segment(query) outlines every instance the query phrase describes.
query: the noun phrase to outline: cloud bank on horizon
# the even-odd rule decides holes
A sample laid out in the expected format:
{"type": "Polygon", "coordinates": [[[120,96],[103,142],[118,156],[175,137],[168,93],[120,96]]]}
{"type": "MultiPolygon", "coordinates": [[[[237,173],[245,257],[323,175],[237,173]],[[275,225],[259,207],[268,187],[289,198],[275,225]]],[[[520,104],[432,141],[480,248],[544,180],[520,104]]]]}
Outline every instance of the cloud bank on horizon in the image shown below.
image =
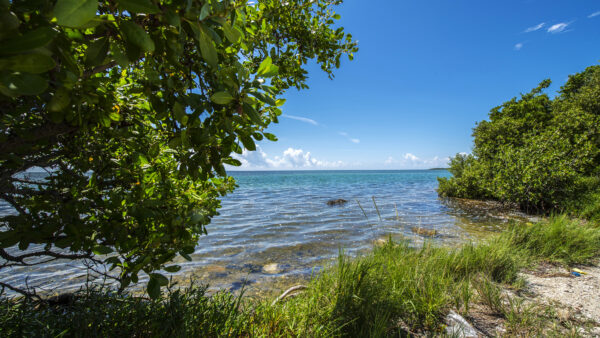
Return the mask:
{"type": "MultiPolygon", "coordinates": [[[[310,152],[302,149],[297,149],[290,147],[284,151],[281,155],[270,156],[258,145],[256,151],[249,151],[245,149],[242,154],[232,154],[232,157],[238,160],[243,164],[239,167],[226,165],[227,170],[312,170],[355,169],[374,169],[372,168],[365,168],[362,163],[348,163],[340,160],[334,161],[323,160],[315,158],[310,152]]],[[[411,153],[406,153],[397,159],[390,155],[382,164],[385,169],[427,169],[436,167],[446,167],[449,161],[448,157],[436,157],[428,159],[423,159],[411,153]]]]}
{"type": "Polygon", "coordinates": [[[258,145],[256,151],[251,151],[244,149],[242,154],[232,154],[232,157],[238,160],[243,164],[240,167],[226,166],[229,170],[233,169],[244,170],[286,170],[319,169],[333,169],[340,168],[346,164],[341,161],[325,161],[314,158],[310,152],[306,152],[301,149],[295,149],[291,147],[284,151],[282,155],[272,157],[268,155],[258,145]]]}
{"type": "Polygon", "coordinates": [[[389,156],[384,163],[387,168],[400,169],[425,169],[434,168],[447,167],[450,159],[449,157],[442,157],[436,156],[430,159],[423,159],[411,153],[406,153],[399,159],[394,158],[393,156],[389,156]]]}

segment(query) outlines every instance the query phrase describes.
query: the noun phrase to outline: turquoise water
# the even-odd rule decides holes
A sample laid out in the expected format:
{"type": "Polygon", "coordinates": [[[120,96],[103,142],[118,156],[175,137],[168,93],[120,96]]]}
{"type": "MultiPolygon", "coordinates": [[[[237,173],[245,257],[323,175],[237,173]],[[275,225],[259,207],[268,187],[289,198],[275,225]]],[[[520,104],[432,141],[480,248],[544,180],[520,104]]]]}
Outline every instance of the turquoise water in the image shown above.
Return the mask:
{"type": "Polygon", "coordinates": [[[436,190],[438,177],[447,177],[451,174],[444,170],[417,170],[413,171],[327,171],[233,172],[239,187],[222,201],[221,215],[214,218],[208,229],[208,236],[201,238],[191,263],[184,263],[184,275],[192,274],[217,286],[236,289],[244,281],[257,287],[274,278],[298,278],[309,275],[337,256],[340,249],[351,255],[373,248],[373,243],[389,237],[410,239],[415,246],[427,239],[412,232],[414,227],[436,230],[437,234],[432,240],[444,244],[453,244],[480,237],[490,232],[500,230],[503,222],[454,209],[439,199],[436,190]],[[326,201],[340,198],[349,201],[342,206],[327,206],[326,201]]]}
{"type": "MultiPolygon", "coordinates": [[[[415,245],[421,244],[426,238],[413,232],[414,226],[434,230],[438,233],[430,240],[449,245],[480,237],[502,228],[502,221],[455,209],[439,199],[436,192],[437,178],[451,176],[446,170],[417,170],[413,171],[304,171],[282,172],[233,172],[239,188],[222,200],[221,215],[214,218],[208,229],[208,235],[201,238],[191,261],[178,260],[183,269],[173,278],[183,283],[190,278],[209,283],[215,288],[239,289],[244,284],[256,289],[275,281],[283,283],[307,277],[335,258],[341,249],[352,256],[372,248],[374,243],[388,237],[407,238],[415,245]],[[349,201],[344,205],[328,206],[326,201],[340,198],[349,201]]],[[[56,262],[48,266],[4,271],[0,280],[22,284],[28,276],[30,286],[44,286],[48,288],[79,288],[85,281],[85,274],[81,269],[81,265],[73,262],[56,262]]]]}

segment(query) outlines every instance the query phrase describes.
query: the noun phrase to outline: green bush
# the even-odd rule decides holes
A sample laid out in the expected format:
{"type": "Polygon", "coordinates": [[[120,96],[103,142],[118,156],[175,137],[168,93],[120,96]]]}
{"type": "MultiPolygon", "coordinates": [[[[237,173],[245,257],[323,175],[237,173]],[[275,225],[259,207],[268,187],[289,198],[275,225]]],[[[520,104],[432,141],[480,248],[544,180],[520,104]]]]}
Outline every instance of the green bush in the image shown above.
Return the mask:
{"type": "Polygon", "coordinates": [[[551,84],[547,79],[529,93],[513,99],[493,109],[489,115],[489,121],[481,121],[474,129],[474,146],[472,155],[458,155],[450,161],[450,170],[454,177],[440,179],[439,194],[443,196],[479,199],[493,199],[505,202],[517,203],[523,209],[532,212],[568,211],[590,217],[598,214],[598,182],[600,171],[600,66],[590,66],[583,72],[571,76],[555,98],[551,98],[542,91],[551,84]]]}

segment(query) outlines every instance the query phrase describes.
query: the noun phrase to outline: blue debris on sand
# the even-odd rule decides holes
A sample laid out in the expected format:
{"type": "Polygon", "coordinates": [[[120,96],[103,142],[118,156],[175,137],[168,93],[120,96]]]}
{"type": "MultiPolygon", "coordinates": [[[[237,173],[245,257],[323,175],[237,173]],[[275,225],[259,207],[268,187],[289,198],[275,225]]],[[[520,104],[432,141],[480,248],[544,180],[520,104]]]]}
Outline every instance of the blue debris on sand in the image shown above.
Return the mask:
{"type": "Polygon", "coordinates": [[[573,271],[572,270],[571,274],[576,277],[580,277],[582,275],[580,273],[573,271]]]}

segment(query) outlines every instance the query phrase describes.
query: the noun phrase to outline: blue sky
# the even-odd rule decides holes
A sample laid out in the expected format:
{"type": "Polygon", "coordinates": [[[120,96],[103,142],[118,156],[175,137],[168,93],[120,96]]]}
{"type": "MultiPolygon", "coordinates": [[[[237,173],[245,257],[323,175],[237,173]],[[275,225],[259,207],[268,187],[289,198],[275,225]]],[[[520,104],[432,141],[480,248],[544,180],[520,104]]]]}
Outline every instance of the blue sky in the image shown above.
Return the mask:
{"type": "Polygon", "coordinates": [[[439,0],[435,1],[397,0],[347,0],[336,10],[343,18],[338,22],[359,41],[359,51],[352,62],[345,60],[331,81],[314,65],[310,67],[309,90],[300,91],[292,90],[285,94],[284,116],[268,130],[279,137],[279,142],[262,141],[257,152],[245,152],[240,158],[244,165],[241,169],[277,170],[288,169],[406,169],[445,166],[448,157],[460,152],[471,152],[471,132],[476,122],[485,119],[490,109],[513,97],[529,91],[545,78],[553,79],[552,94],[565,82],[568,76],[600,61],[600,1],[548,1],[544,0],[502,1],[487,1],[439,0]]]}

